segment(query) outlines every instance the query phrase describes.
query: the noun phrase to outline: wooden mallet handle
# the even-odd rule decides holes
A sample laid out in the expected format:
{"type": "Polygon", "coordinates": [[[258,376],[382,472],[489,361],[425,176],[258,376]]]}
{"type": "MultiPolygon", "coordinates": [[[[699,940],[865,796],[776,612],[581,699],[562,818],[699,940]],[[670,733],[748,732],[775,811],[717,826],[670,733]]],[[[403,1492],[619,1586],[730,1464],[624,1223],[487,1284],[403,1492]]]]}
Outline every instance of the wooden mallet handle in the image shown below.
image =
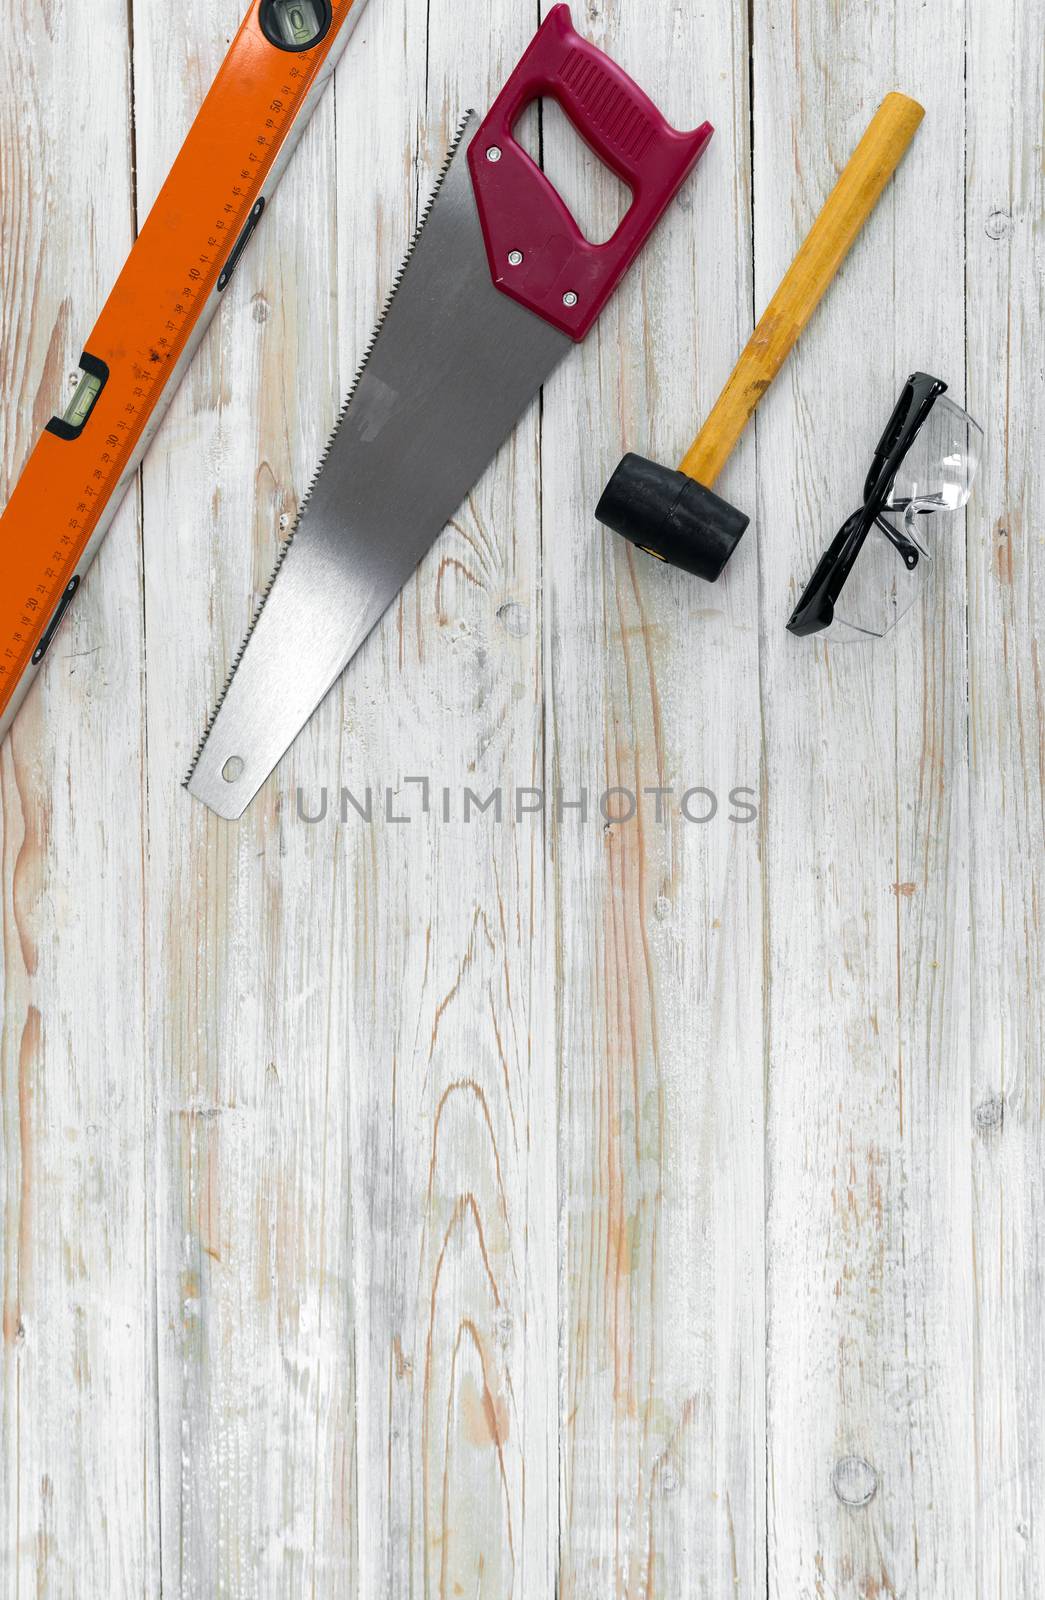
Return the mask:
{"type": "Polygon", "coordinates": [[[883,100],[807,237],[765,311],[725,387],[695,441],[679,465],[682,472],[710,489],[732,451],[754,410],[799,337],[907,149],[923,117],[924,107],[901,93],[891,92],[883,100]]]}

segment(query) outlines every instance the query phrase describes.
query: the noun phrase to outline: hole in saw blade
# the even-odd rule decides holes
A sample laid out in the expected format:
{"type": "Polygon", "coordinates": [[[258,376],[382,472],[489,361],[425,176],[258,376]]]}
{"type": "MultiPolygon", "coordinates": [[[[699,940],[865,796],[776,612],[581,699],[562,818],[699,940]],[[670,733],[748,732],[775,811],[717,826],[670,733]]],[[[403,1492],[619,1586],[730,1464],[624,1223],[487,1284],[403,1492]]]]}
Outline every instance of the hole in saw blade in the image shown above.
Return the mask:
{"type": "Polygon", "coordinates": [[[227,760],[222,768],[222,776],[225,781],[232,784],[238,781],[242,776],[245,765],[243,759],[237,756],[232,756],[227,760]]]}
{"type": "Polygon", "coordinates": [[[572,214],[577,225],[590,243],[599,245],[613,237],[630,208],[633,197],[630,188],[612,172],[586,144],[570,118],[554,98],[534,100],[522,113],[512,131],[516,141],[542,169],[572,214]]]}

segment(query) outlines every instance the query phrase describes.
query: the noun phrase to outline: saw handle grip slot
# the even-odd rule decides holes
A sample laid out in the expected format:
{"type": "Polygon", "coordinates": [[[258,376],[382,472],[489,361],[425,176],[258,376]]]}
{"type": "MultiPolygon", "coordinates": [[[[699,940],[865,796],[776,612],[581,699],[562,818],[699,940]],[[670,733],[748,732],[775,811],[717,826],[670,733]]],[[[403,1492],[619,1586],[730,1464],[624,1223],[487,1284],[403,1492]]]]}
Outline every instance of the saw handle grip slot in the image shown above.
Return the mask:
{"type": "Polygon", "coordinates": [[[109,369],[106,363],[84,351],[79,362],[82,375],[71,400],[62,416],[52,418],[47,425],[46,431],[66,442],[77,439],[82,433],[109,378],[109,369]]]}
{"type": "Polygon", "coordinates": [[[707,144],[713,131],[707,122],[688,134],[673,129],[648,97],[614,60],[575,32],[567,4],[553,7],[468,148],[469,165],[492,275],[496,286],[577,341],[584,338],[707,144]],[[524,109],[543,96],[555,98],[593,152],[632,190],[632,203],[616,232],[606,243],[594,244],[584,236],[556,189],[513,135],[524,109]]]}

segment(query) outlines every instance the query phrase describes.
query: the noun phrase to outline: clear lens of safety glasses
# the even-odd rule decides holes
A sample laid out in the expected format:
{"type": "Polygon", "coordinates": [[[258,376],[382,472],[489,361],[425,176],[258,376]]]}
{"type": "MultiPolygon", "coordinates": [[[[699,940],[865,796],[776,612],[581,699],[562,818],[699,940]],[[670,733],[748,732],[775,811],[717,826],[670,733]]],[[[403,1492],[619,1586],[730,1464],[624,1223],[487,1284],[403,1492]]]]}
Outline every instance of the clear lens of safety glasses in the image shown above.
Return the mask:
{"type": "Polygon", "coordinates": [[[982,448],[982,431],[969,415],[944,395],[934,401],[927,418],[899,466],[886,502],[887,508],[903,513],[907,522],[916,522],[937,510],[955,511],[965,506],[970,495],[982,448]]]}
{"type": "Polygon", "coordinates": [[[834,607],[833,619],[820,633],[834,642],[841,642],[880,637],[887,633],[918,600],[932,574],[933,561],[921,538],[925,524],[914,530],[918,541],[899,523],[899,539],[892,519],[886,513],[873,523],[865,537],[834,607]]]}
{"type": "Polygon", "coordinates": [[[960,408],[943,396],[944,383],[918,372],[909,377],[876,452],[866,483],[864,506],[849,518],[819,563],[787,626],[799,637],[819,632],[836,642],[881,637],[915,604],[931,575],[933,564],[927,534],[942,525],[939,513],[959,511],[968,501],[981,453],[982,429],[960,408]]]}

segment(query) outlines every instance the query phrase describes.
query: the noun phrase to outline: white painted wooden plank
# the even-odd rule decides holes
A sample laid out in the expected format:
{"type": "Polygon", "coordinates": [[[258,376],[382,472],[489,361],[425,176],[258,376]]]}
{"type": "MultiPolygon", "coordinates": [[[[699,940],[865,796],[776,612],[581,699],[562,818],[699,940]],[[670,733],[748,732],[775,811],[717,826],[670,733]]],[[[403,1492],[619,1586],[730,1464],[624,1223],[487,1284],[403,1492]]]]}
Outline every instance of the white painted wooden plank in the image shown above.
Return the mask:
{"type": "Polygon", "coordinates": [[[1042,115],[1045,93],[1042,5],[1014,1],[969,13],[967,195],[969,407],[987,429],[986,453],[969,520],[969,615],[971,666],[973,1013],[972,1127],[975,1198],[976,1593],[1025,1600],[1045,1590],[1044,1470],[1039,1426],[1045,1388],[1043,1147],[1042,1066],[1045,1055],[1045,978],[1043,952],[1045,700],[1040,662],[1045,613],[1045,198],[1042,115]]]}
{"type": "Polygon", "coordinates": [[[782,631],[790,608],[828,538],[857,502],[872,452],[907,372],[921,366],[962,385],[964,268],[961,233],[964,92],[962,8],[777,6],[757,6],[754,65],[757,299],[764,303],[884,92],[898,86],[927,106],[923,130],[761,416],[758,431],[763,565],[763,674],[769,808],[770,1089],[769,1104],[769,1594],[932,1595],[966,1592],[972,1545],[968,1079],[968,904],[965,733],[964,573],[953,532],[944,541],[928,601],[883,642],[847,648],[794,640],[782,631]]]}
{"type": "MultiPolygon", "coordinates": [[[[342,738],[311,757],[316,782],[373,788],[376,820],[341,825],[342,901],[331,933],[339,961],[346,1081],[352,1097],[359,1419],[361,1593],[537,1597],[553,1593],[556,1519],[555,1060],[545,1041],[543,827],[539,817],[513,821],[512,788],[541,784],[540,578],[537,410],[526,418],[352,666],[344,682],[342,738]],[[507,811],[464,818],[465,788],[484,798],[500,784],[507,811]],[[387,789],[407,824],[387,822],[387,789]],[[430,810],[424,811],[417,776],[430,779],[430,810]],[[443,786],[450,791],[449,821],[443,817],[443,786]]],[[[534,18],[489,1],[469,8],[466,28],[455,5],[383,2],[367,36],[367,83],[401,85],[402,101],[387,109],[364,97],[338,118],[342,152],[354,152],[339,206],[341,297],[351,312],[342,341],[346,371],[360,351],[464,110],[484,110],[531,36],[534,18]]]]}
{"type": "MultiPolygon", "coordinates": [[[[158,1536],[152,1307],[146,1191],[148,1128],[143,1033],[141,902],[143,719],[140,555],[136,495],[131,494],[0,757],[2,808],[2,1083],[3,1391],[0,1427],[0,1591],[4,1596],[155,1593],[158,1536]]],[[[132,188],[127,15],[123,0],[103,0],[93,8],[3,6],[0,66],[0,504],[5,501],[45,422],[67,402],[71,372],[132,240],[132,188]]]]}
{"type": "MultiPolygon", "coordinates": [[[[328,936],[340,868],[329,841],[295,825],[274,787],[236,828],[220,824],[180,790],[180,779],[329,432],[339,401],[335,283],[335,106],[330,94],[321,102],[182,389],[144,473],[148,649],[150,853],[148,888],[150,1046],[157,1110],[158,1298],[165,1588],[182,1595],[355,1594],[357,1517],[347,1116],[329,1000],[331,966],[341,955],[328,936]]],[[[170,8],[140,1],[135,17],[139,165],[143,206],[161,183],[243,13],[238,0],[170,8]]],[[[308,739],[329,738],[329,724],[318,719],[308,739]]]]}
{"type": "MultiPolygon", "coordinates": [[[[592,508],[623,448],[632,447],[670,464],[681,457],[750,332],[750,215],[745,14],[733,6],[640,8],[617,3],[580,25],[629,69],[678,127],[710,118],[719,129],[700,167],[584,349],[546,388],[542,445],[549,721],[548,786],[574,801],[587,789],[592,814],[565,813],[552,832],[563,1259],[561,1596],[581,1600],[604,1596],[755,1596],[764,1593],[762,1366],[762,954],[759,829],[727,821],[732,785],[759,786],[757,551],[752,539],[717,589],[652,562],[596,526],[592,508]],[[660,823],[654,796],[643,793],[635,821],[607,824],[597,808],[604,789],[671,789],[660,823]],[[683,792],[701,784],[721,796],[720,815],[703,827],[680,814],[683,792]]],[[[722,492],[753,510],[753,453],[749,439],[721,483],[722,492]]],[[[574,160],[575,185],[595,186],[597,163],[574,160]]]]}

